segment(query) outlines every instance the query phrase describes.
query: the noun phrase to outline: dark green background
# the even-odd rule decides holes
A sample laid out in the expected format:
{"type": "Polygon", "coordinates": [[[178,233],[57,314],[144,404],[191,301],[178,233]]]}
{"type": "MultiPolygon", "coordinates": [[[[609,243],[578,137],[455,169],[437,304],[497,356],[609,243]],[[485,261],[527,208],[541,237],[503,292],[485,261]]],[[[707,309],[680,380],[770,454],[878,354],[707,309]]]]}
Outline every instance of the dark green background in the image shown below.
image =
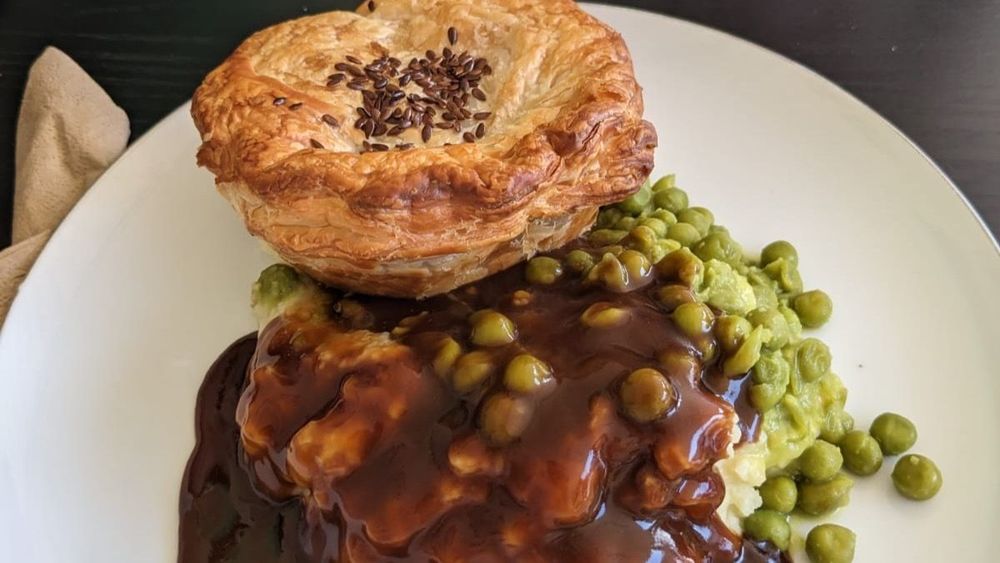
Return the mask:
{"type": "MultiPolygon", "coordinates": [[[[606,1],[652,10],[712,26],[763,45],[815,69],[875,108],[924,148],[958,184],[995,230],[1000,227],[1000,0],[660,0],[606,1]]],[[[133,139],[186,100],[203,76],[247,34],[270,23],[307,13],[357,6],[357,2],[265,0],[60,0],[0,0],[0,248],[8,244],[13,180],[14,125],[27,67],[46,45],[53,44],[68,53],[103,86],[131,118],[133,139]]]]}

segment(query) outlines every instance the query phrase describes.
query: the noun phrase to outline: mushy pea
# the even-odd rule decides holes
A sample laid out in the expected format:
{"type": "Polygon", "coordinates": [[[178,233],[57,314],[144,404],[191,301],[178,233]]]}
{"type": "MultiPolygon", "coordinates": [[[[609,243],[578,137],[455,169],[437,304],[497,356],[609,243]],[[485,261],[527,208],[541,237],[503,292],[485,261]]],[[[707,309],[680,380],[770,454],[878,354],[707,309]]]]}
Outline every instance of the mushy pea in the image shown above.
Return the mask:
{"type": "MultiPolygon", "coordinates": [[[[704,363],[717,361],[726,378],[750,377],[749,401],[761,414],[761,441],[738,447],[733,457],[719,462],[715,467],[727,482],[727,497],[717,511],[735,529],[743,518],[749,536],[785,545],[783,514],[794,509],[819,516],[846,504],[853,482],[841,472],[841,466],[860,476],[874,473],[881,464],[880,445],[887,455],[907,450],[916,438],[916,430],[906,418],[885,414],[872,425],[871,435],[854,429],[854,418],[844,410],[848,392],[832,368],[830,349],[818,339],[805,336],[802,329],[822,327],[831,317],[834,303],[828,294],[805,284],[799,272],[800,257],[793,244],[780,240],[765,246],[757,260],[748,257],[726,228],[716,224],[714,214],[703,207],[690,207],[687,193],[677,187],[672,174],[644,187],[626,201],[602,209],[587,240],[596,251],[574,250],[568,255],[565,269],[616,292],[627,291],[651,273],[674,283],[660,287],[657,294],[664,310],[693,341],[704,363]],[[877,464],[861,455],[869,450],[879,454],[877,464]],[[762,502],[753,488],[759,485],[764,508],[755,512],[762,502]]],[[[938,491],[941,476],[930,461],[905,459],[892,475],[898,489],[909,498],[928,498],[938,491]]],[[[853,533],[850,547],[832,556],[829,547],[840,531],[820,525],[810,537],[814,559],[848,561],[853,558],[853,533]]],[[[528,273],[540,284],[564,271],[559,264],[539,263],[528,273]]],[[[614,328],[612,311],[586,311],[584,320],[614,328]]],[[[641,412],[641,419],[653,418],[656,412],[641,412]]]]}
{"type": "MultiPolygon", "coordinates": [[[[843,411],[848,391],[831,369],[830,350],[817,339],[803,337],[803,326],[817,326],[828,317],[832,304],[825,292],[806,288],[799,273],[799,255],[792,244],[781,240],[764,247],[760,260],[749,259],[727,229],[716,224],[714,214],[702,207],[689,207],[688,195],[678,188],[672,175],[642,187],[641,191],[622,203],[602,208],[595,228],[588,236],[590,244],[604,245],[603,256],[574,256],[573,269],[586,270],[603,261],[620,263],[624,253],[637,252],[647,257],[661,275],[672,276],[686,286],[695,301],[677,315],[679,286],[667,286],[674,291],[666,297],[665,304],[679,322],[692,318],[698,303],[712,307],[726,375],[735,377],[748,372],[752,380],[751,403],[763,414],[762,425],[767,447],[766,464],[770,472],[790,466],[807,448],[813,445],[823,429],[835,427],[850,416],[843,411]],[[808,318],[799,318],[804,311],[808,318]]],[[[592,278],[603,281],[609,275],[602,269],[600,275],[590,272],[592,278]]],[[[609,289],[622,284],[615,278],[609,289]]]]}
{"type": "MultiPolygon", "coordinates": [[[[816,328],[830,320],[834,304],[825,292],[806,286],[799,272],[800,257],[794,246],[783,240],[767,245],[757,260],[750,258],[708,209],[689,206],[688,198],[669,175],[619,204],[602,209],[586,243],[563,254],[533,258],[524,268],[525,282],[541,287],[574,278],[615,294],[646,288],[656,300],[645,302],[669,318],[677,330],[688,337],[692,349],[667,349],[659,355],[660,369],[644,367],[622,375],[616,395],[620,410],[633,424],[653,427],[681,402],[669,374],[687,374],[693,379],[706,366],[729,379],[740,379],[752,406],[760,413],[760,440],[743,443],[712,467],[724,480],[726,494],[716,513],[731,528],[786,550],[793,540],[788,518],[791,511],[820,517],[847,504],[855,482],[840,469],[862,476],[878,473],[885,457],[909,451],[917,439],[917,429],[908,419],[890,412],[878,417],[867,432],[855,428],[854,418],[844,410],[848,392],[832,368],[831,351],[821,340],[803,335],[803,327],[816,328]]],[[[504,388],[485,399],[477,412],[478,428],[492,447],[501,448],[518,440],[531,422],[535,406],[558,384],[551,366],[522,347],[517,323],[497,310],[483,309],[468,315],[468,349],[450,336],[443,337],[433,350],[433,371],[460,395],[473,396],[500,378],[504,388]],[[503,351],[516,348],[514,356],[503,351]]],[[[891,478],[900,495],[916,500],[930,499],[942,488],[942,474],[932,460],[912,453],[897,460],[891,478]]],[[[266,269],[254,290],[254,305],[263,318],[271,316],[309,287],[290,268],[281,266],[266,269]]],[[[815,526],[805,543],[813,562],[847,563],[853,560],[855,537],[847,528],[826,524],[815,526]]],[[[635,313],[616,302],[591,302],[575,319],[590,331],[616,331],[635,313]]],[[[515,291],[513,303],[520,308],[531,302],[530,291],[515,291]]],[[[736,442],[741,429],[734,424],[729,437],[736,442]]]]}

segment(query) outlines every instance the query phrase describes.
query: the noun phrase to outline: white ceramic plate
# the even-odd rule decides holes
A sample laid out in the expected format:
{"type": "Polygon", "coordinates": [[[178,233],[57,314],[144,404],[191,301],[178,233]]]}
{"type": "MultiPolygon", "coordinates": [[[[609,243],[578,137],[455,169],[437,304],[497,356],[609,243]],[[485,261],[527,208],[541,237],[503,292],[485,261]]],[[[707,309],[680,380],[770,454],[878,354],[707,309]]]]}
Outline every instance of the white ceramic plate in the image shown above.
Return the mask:
{"type": "MultiPolygon", "coordinates": [[[[646,94],[647,116],[659,128],[658,173],[674,171],[697,204],[707,206],[751,249],[783,237],[799,246],[805,284],[821,286],[835,298],[836,316],[822,333],[834,352],[835,367],[851,390],[849,408],[863,425],[885,409],[908,414],[922,431],[915,450],[932,456],[942,467],[946,483],[939,496],[923,505],[900,500],[893,492],[886,466],[876,477],[859,481],[851,506],[836,517],[859,533],[857,562],[995,561],[995,528],[1000,522],[1000,322],[1000,259],[994,242],[950,182],[918,149],[879,116],[819,76],[763,49],[703,27],[639,11],[593,6],[589,9],[626,35],[646,94]]],[[[254,327],[248,306],[249,285],[269,260],[213,189],[211,176],[194,165],[197,135],[183,107],[138,141],[86,196],[55,235],[22,288],[0,338],[0,559],[14,562],[163,562],[175,560],[179,486],[185,462],[193,446],[193,411],[196,392],[207,367],[228,344],[254,327]]]]}

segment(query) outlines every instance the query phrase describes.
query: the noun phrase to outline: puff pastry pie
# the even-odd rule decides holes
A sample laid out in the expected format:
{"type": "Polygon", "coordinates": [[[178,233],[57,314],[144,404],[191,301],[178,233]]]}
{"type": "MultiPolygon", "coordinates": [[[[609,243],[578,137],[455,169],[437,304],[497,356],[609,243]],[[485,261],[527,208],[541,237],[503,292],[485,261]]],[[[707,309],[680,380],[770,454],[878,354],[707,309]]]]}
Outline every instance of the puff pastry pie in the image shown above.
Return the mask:
{"type": "Polygon", "coordinates": [[[560,246],[590,226],[598,207],[633,194],[651,172],[656,135],[652,125],[642,119],[643,102],[626,46],[619,34],[579,9],[572,0],[379,0],[362,5],[356,12],[332,12],[286,22],[254,34],[206,78],[193,97],[192,114],[203,139],[197,160],[215,174],[218,188],[243,218],[248,228],[287,261],[325,283],[363,292],[415,298],[441,293],[496,272],[540,251],[560,246]]]}

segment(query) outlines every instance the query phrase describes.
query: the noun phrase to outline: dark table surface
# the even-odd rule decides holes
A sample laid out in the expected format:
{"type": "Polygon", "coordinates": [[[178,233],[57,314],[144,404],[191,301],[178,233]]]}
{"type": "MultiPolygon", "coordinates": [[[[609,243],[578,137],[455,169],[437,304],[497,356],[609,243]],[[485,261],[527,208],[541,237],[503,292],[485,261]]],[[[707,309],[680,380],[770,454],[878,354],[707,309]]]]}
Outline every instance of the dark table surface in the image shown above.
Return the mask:
{"type": "MultiPolygon", "coordinates": [[[[1000,0],[619,0],[605,3],[636,6],[708,25],[761,44],[810,67],[845,88],[894,123],[928,153],[961,188],[996,234],[1000,228],[1000,0]]],[[[188,98],[204,74],[220,61],[249,33],[266,25],[303,14],[358,6],[358,2],[319,0],[0,0],[0,248],[9,243],[13,174],[14,133],[17,112],[28,66],[47,44],[58,46],[76,60],[126,111],[131,120],[133,140],[188,98]]]]}

